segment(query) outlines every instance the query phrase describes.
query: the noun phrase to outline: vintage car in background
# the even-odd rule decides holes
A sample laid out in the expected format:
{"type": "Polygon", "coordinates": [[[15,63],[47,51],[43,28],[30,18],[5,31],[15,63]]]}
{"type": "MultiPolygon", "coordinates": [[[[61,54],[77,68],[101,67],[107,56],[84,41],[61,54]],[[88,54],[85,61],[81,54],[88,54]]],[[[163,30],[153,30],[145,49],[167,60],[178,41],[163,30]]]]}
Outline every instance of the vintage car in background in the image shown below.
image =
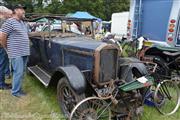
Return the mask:
{"type": "MultiPolygon", "coordinates": [[[[121,100],[116,107],[117,100],[113,99],[113,94],[118,94],[113,92],[115,87],[114,87],[131,81],[147,73],[144,64],[138,62],[138,60],[134,58],[120,58],[120,49],[113,45],[101,42],[102,41],[96,41],[91,37],[86,36],[77,34],[64,30],[60,32],[53,31],[49,32],[39,32],[30,34],[31,50],[31,54],[29,58],[28,67],[28,71],[37,77],[37,79],[46,87],[51,86],[57,87],[57,96],[60,108],[65,115],[68,119],[72,111],[76,104],[77,104],[82,100],[90,96],[98,96],[98,98],[103,100],[107,98],[111,98],[114,104],[109,108],[113,108],[107,112],[105,112],[106,118],[101,118],[102,120],[107,119],[109,120],[113,118],[133,118],[142,112],[142,97],[139,91],[133,90],[126,93],[122,92],[118,93],[119,100],[121,100]],[[126,63],[125,66],[121,64],[126,63]],[[137,63],[133,63],[134,60],[137,63]]],[[[78,119],[96,119],[100,120],[93,109],[86,109],[86,104],[83,110],[84,116],[78,115],[78,119]],[[83,117],[89,117],[87,118],[83,118],[83,117]]],[[[65,21],[94,21],[91,19],[82,19],[59,17],[55,18],[65,21]]],[[[103,103],[94,106],[100,105],[104,107],[103,103]]],[[[46,17],[51,19],[53,17],[46,17]]]]}

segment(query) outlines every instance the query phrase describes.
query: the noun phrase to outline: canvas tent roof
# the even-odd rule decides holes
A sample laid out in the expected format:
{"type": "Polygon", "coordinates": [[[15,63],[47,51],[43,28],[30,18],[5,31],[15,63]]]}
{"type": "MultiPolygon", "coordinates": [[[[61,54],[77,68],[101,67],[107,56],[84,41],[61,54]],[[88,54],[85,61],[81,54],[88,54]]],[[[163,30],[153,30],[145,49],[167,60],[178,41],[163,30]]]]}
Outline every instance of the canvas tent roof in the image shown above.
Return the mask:
{"type": "MultiPolygon", "coordinates": [[[[69,17],[80,18],[90,19],[94,19],[101,20],[101,19],[94,16],[87,12],[79,11],[75,12],[75,13],[70,15],[69,17]]],[[[68,13],[68,15],[69,15],[69,14],[68,13]]]]}

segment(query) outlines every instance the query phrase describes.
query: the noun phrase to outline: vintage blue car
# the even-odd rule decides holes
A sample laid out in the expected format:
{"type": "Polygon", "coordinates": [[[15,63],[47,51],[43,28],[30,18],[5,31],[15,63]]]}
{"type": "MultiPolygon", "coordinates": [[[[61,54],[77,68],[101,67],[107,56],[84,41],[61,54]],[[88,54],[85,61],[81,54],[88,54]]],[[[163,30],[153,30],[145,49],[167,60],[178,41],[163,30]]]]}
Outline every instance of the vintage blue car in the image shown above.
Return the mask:
{"type": "MultiPolygon", "coordinates": [[[[147,73],[145,67],[142,63],[138,63],[138,60],[133,58],[120,58],[120,49],[113,45],[98,41],[91,38],[83,35],[79,35],[71,32],[64,32],[63,31],[58,33],[52,32],[43,32],[35,33],[30,36],[31,48],[31,54],[29,58],[28,67],[28,71],[37,77],[38,81],[39,79],[46,88],[51,85],[57,88],[57,95],[59,104],[62,111],[66,117],[69,117],[71,112],[76,104],[85,98],[89,96],[97,96],[103,99],[112,97],[114,86],[120,85],[133,80],[134,77],[139,77],[147,73]],[[121,64],[126,63],[125,66],[121,64]],[[134,61],[137,63],[132,63],[134,61]]],[[[129,117],[129,112],[139,111],[139,109],[142,105],[140,100],[142,96],[137,96],[140,94],[136,91],[132,91],[125,94],[119,95],[119,98],[124,98],[124,101],[126,101],[128,106],[123,105],[119,105],[118,110],[122,112],[113,111],[118,114],[122,117],[129,117]]],[[[91,111],[85,110],[86,114],[89,112],[94,112],[89,109],[91,111]]],[[[93,114],[88,114],[90,118],[94,116],[93,114]]],[[[87,21],[87,19],[77,19],[83,21],[87,21]]],[[[68,18],[63,18],[63,21],[68,20],[69,22],[68,18]]],[[[71,18],[70,20],[77,20],[71,18]]],[[[120,101],[119,104],[123,104],[120,101]]],[[[112,115],[110,119],[114,117],[112,115]]],[[[134,113],[130,115],[134,115],[134,113]]]]}

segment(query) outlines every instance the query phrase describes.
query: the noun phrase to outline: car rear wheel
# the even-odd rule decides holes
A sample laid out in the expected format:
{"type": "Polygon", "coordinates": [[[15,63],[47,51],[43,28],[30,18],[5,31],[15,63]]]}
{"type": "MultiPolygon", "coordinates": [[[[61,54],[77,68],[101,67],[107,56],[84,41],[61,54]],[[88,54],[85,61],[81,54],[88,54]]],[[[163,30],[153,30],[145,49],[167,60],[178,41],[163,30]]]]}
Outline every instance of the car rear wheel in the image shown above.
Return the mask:
{"type": "Polygon", "coordinates": [[[66,77],[64,77],[60,79],[58,83],[57,90],[57,94],[58,100],[61,110],[67,118],[69,117],[71,112],[78,102],[79,102],[83,99],[85,98],[85,94],[78,95],[71,87],[66,77]]]}

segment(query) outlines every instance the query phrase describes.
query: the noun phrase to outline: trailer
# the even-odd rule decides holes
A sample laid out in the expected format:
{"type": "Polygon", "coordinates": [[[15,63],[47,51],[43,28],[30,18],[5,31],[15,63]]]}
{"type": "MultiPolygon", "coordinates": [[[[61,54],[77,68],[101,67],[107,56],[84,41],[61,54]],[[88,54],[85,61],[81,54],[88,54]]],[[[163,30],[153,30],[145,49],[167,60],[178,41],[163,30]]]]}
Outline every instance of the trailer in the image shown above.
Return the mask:
{"type": "Polygon", "coordinates": [[[164,43],[168,46],[175,47],[180,47],[180,0],[130,0],[130,11],[128,23],[127,32],[128,39],[134,39],[143,36],[147,38],[155,43],[164,43]]]}
{"type": "Polygon", "coordinates": [[[127,12],[113,13],[111,19],[112,23],[111,28],[111,33],[115,34],[121,37],[126,37],[127,30],[127,26],[129,14],[129,12],[125,11],[127,12]]]}

